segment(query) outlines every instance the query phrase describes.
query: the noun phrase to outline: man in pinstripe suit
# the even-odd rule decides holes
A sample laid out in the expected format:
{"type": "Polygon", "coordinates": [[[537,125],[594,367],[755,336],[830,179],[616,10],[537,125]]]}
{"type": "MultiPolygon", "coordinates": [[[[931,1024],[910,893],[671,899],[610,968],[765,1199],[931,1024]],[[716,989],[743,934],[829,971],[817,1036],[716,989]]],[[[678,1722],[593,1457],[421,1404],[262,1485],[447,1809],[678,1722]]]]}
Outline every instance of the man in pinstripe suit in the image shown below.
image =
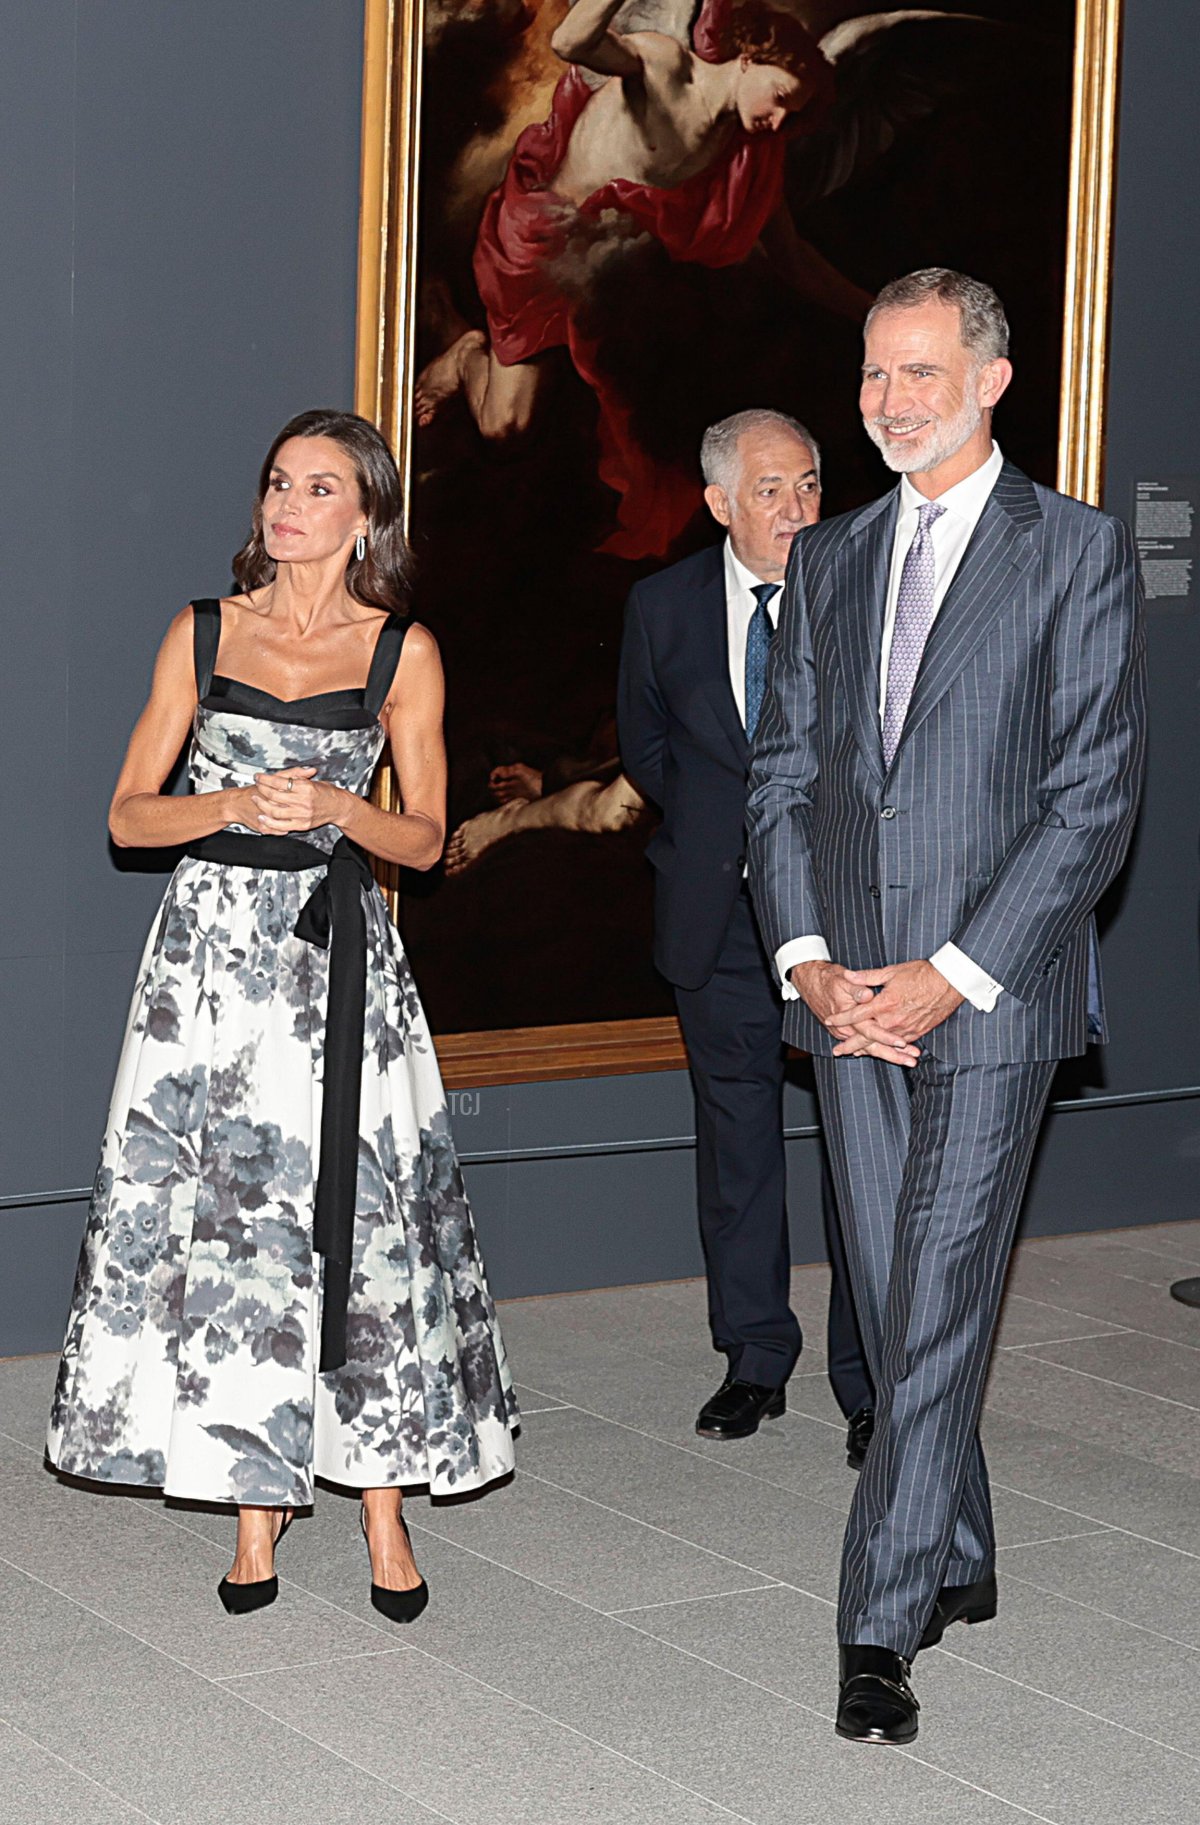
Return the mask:
{"type": "Polygon", "coordinates": [[[954,1620],[981,1621],[996,1613],[995,1550],[987,1476],[976,1427],[1008,1253],[1056,1062],[1104,1035],[1093,909],[1125,857],[1140,794],[1144,741],[1143,639],[1135,553],[1125,524],[1031,482],[992,443],[991,413],[1011,379],[1005,313],[989,286],[934,268],[888,285],[868,316],[860,404],[866,428],[901,481],[882,501],[803,531],[793,546],[753,765],[749,806],[751,883],[761,927],[784,984],[786,1039],[813,1052],[860,1324],[876,1391],[876,1426],[846,1527],[838,1619],[841,1671],[837,1732],[858,1741],[905,1742],[918,1730],[909,1663],[954,1620]]]}

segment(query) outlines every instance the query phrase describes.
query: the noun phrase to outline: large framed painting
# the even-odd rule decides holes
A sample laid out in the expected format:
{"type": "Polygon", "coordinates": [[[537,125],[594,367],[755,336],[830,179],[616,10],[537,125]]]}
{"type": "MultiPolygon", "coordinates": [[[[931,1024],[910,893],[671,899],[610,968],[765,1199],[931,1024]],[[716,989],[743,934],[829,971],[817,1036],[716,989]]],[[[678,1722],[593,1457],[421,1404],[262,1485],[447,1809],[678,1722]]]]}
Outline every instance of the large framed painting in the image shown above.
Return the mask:
{"type": "Polygon", "coordinates": [[[406,478],[421,614],[440,640],[447,673],[451,835],[443,868],[390,883],[449,1081],[468,1084],[664,1066],[683,1061],[668,988],[652,970],[650,872],[643,853],[655,816],[622,771],[613,709],[623,606],[634,580],[719,536],[706,517],[696,454],[705,425],[745,406],[775,406],[799,417],[821,442],[825,514],[870,500],[889,484],[855,410],[861,322],[868,298],[886,280],[922,265],[952,265],[994,283],[1010,313],[1017,376],[997,421],[1005,451],[1037,478],[1094,501],[1101,485],[1108,256],[1120,0],[977,0],[866,12],[839,0],[366,0],[357,402],[393,442],[406,478]],[[648,113],[598,44],[608,24],[623,38],[641,32],[680,75],[648,113]]]}

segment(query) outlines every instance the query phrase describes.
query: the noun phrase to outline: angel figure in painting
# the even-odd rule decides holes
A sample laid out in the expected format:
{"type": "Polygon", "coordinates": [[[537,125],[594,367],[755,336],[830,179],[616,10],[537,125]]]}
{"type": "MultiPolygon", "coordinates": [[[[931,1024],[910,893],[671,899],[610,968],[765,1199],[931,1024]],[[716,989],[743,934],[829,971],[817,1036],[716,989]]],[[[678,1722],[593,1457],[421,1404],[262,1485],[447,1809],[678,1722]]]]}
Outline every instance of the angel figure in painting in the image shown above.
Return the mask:
{"type": "Polygon", "coordinates": [[[625,403],[605,375],[598,345],[586,322],[586,288],[571,282],[571,267],[586,264],[588,244],[649,234],[675,259],[718,268],[743,262],[761,240],[783,277],[805,297],[852,318],[863,316],[869,299],[797,234],[783,197],[788,130],[812,130],[832,100],[832,70],[816,40],[794,16],[767,5],[707,0],[692,33],[693,49],[667,31],[614,29],[627,0],[577,0],[550,40],[556,54],[571,66],[555,89],[550,117],[519,135],[502,184],[487,201],[475,248],[474,276],[487,318],[487,332],[463,326],[417,381],[417,422],[429,423],[444,402],[461,393],[483,437],[501,440],[528,428],[546,372],[540,356],[562,345],[599,399],[600,475],[621,498],[617,532],[604,548],[623,558],[664,553],[699,504],[695,477],[653,462],[639,447],[625,403]]]}

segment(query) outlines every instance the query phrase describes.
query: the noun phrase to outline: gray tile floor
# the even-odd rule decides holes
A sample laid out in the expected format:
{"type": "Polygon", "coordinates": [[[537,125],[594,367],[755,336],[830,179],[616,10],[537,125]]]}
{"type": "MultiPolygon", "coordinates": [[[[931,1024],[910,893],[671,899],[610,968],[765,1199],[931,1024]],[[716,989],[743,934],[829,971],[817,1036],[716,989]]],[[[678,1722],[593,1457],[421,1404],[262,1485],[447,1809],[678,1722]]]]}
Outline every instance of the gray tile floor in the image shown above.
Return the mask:
{"type": "Polygon", "coordinates": [[[865,1825],[1018,1825],[1181,1825],[1200,1818],[1200,1753],[1190,1744],[1200,1665],[1200,1315],[1170,1301],[1169,1281],[1200,1270],[1200,1222],[1023,1244],[1013,1269],[984,1419],[1001,1545],[1001,1616],[988,1627],[955,1630],[915,1668],[923,1728],[911,1751],[867,1751],[833,1737],[833,1610],[840,1536],[852,1483],[820,1350],[827,1272],[798,1270],[793,1299],[810,1339],[783,1418],[737,1446],[704,1445],[691,1430],[698,1403],[715,1381],[699,1282],[509,1303],[502,1314],[526,1413],[517,1480],[479,1502],[408,1508],[432,1606],[412,1631],[393,1631],[369,1608],[367,1564],[352,1501],[326,1491],[280,1551],[281,1600],[258,1617],[227,1618],[214,1597],[233,1533],[226,1515],[60,1485],[41,1465],[52,1358],[0,1362],[0,1817],[6,1825],[222,1825],[297,1818],[323,1825],[652,1825],[865,1825]]]}

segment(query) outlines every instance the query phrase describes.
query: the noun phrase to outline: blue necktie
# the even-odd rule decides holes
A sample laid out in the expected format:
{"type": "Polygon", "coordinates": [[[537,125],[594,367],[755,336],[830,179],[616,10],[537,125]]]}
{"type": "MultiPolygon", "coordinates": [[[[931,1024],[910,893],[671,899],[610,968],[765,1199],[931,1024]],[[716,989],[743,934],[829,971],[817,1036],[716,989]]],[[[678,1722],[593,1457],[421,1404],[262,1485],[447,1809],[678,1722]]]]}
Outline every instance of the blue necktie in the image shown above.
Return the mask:
{"type": "Polygon", "coordinates": [[[767,606],[779,592],[782,585],[775,583],[761,583],[751,588],[757,604],[748,627],[745,664],[745,725],[748,740],[754,741],[765,689],[768,654],[774,630],[767,606]]]}

